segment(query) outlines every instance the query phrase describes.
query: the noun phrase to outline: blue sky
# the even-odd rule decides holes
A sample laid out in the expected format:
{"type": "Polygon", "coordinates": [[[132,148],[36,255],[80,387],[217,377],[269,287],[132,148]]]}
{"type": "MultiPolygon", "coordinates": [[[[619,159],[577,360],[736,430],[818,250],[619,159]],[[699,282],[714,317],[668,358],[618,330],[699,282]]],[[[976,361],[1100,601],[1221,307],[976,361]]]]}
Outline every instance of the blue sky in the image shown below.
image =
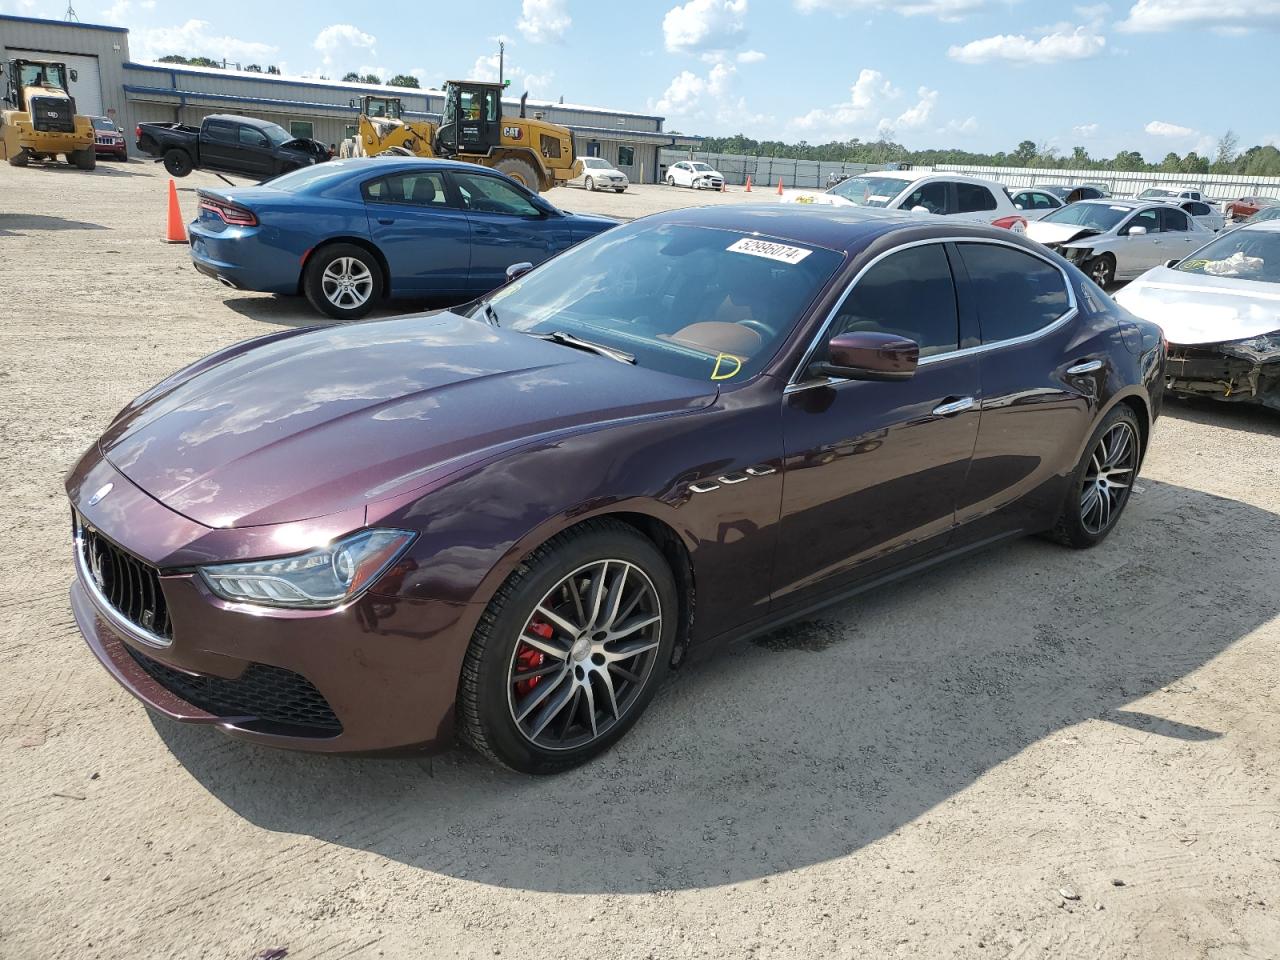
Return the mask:
{"type": "MultiPolygon", "coordinates": [[[[1280,117],[1274,109],[1276,35],[1280,27],[1280,0],[1117,0],[1111,3],[1065,3],[1035,0],[703,0],[611,4],[602,0],[490,0],[353,3],[328,0],[275,4],[243,0],[77,0],[79,19],[128,26],[135,59],[172,52],[280,65],[286,74],[340,76],[348,70],[415,73],[429,86],[450,78],[496,76],[497,37],[507,38],[508,77],[533,96],[659,113],[681,132],[817,141],[889,134],[909,147],[954,146],[983,151],[1011,150],[1025,138],[1069,152],[1078,143],[1098,157],[1133,148],[1156,161],[1170,151],[1212,152],[1218,136],[1231,127],[1244,146],[1280,140],[1280,117]]],[[[0,0],[0,11],[57,18],[66,9],[63,0],[0,0]]]]}

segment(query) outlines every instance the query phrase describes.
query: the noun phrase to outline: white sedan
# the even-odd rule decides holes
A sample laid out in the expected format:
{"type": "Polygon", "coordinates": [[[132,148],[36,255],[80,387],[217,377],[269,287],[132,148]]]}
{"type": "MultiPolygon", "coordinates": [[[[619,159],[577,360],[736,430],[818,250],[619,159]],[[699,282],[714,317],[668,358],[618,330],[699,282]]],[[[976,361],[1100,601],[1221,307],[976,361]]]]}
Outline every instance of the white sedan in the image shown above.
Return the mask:
{"type": "Polygon", "coordinates": [[[583,157],[578,160],[580,165],[575,176],[566,181],[566,185],[582,187],[591,192],[598,189],[613,190],[619,193],[624,192],[629,185],[629,181],[625,174],[613,167],[608,161],[598,157],[583,157]]]}
{"type": "Polygon", "coordinates": [[[1027,231],[1027,218],[1015,206],[1003,186],[996,182],[958,174],[936,174],[929,171],[893,171],[885,170],[866,173],[848,178],[825,192],[795,190],[783,193],[781,203],[875,207],[925,213],[990,224],[1020,233],[1027,231]]]}
{"type": "Polygon", "coordinates": [[[668,186],[679,186],[697,189],[709,189],[720,190],[724,183],[724,176],[708,164],[698,161],[680,161],[667,167],[666,182],[668,186]]]}
{"type": "Polygon", "coordinates": [[[1166,386],[1172,393],[1259,404],[1280,411],[1280,220],[1242,226],[1218,236],[1180,260],[1173,260],[1149,271],[1114,296],[1117,302],[1130,312],[1160,325],[1167,339],[1166,386]]]}

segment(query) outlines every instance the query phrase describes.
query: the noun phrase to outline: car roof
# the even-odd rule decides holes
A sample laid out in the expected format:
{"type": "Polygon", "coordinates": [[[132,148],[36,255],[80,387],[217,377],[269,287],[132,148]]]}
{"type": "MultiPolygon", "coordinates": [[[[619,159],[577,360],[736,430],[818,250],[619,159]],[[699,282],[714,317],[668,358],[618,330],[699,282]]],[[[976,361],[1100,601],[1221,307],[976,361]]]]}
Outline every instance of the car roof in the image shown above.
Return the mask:
{"type": "Polygon", "coordinates": [[[644,223],[676,223],[751,234],[820,247],[847,254],[860,250],[878,237],[900,230],[913,229],[925,235],[955,236],[960,235],[1008,241],[1017,236],[1006,230],[973,222],[960,223],[950,218],[879,208],[792,204],[762,203],[683,208],[666,211],[643,218],[644,223]]]}
{"type": "Polygon", "coordinates": [[[384,170],[392,172],[415,169],[460,169],[470,173],[503,175],[491,168],[482,168],[474,163],[436,158],[408,157],[370,157],[366,156],[328,160],[325,165],[329,169],[348,169],[352,171],[371,169],[384,170]]]}
{"type": "Polygon", "coordinates": [[[204,120],[214,120],[232,122],[252,127],[263,128],[267,126],[280,126],[273,121],[269,121],[240,115],[222,114],[213,114],[205,117],[204,120]]]}

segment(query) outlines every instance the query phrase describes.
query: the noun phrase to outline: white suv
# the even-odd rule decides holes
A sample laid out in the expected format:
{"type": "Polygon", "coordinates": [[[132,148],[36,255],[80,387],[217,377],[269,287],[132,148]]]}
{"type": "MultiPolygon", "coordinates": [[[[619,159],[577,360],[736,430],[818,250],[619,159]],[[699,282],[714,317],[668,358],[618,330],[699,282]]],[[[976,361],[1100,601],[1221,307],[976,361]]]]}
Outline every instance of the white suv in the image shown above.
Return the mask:
{"type": "Polygon", "coordinates": [[[876,207],[932,214],[985,223],[1022,233],[1026,232],[1027,218],[1015,206],[1001,184],[970,176],[922,171],[885,171],[870,172],[849,178],[824,192],[806,191],[786,191],[780,202],[789,203],[876,207]]]}
{"type": "Polygon", "coordinates": [[[680,186],[698,189],[708,189],[720,190],[724,183],[723,175],[706,163],[698,161],[680,161],[667,167],[666,182],[668,186],[680,186]]]}

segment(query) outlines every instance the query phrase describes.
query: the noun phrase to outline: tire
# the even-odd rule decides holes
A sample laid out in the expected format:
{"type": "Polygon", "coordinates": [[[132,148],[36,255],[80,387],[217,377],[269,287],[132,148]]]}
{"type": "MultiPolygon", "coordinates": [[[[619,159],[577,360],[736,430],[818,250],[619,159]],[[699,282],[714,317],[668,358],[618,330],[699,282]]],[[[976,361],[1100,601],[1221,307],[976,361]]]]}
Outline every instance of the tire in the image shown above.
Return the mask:
{"type": "Polygon", "coordinates": [[[354,320],[365,316],[377,303],[384,288],[384,274],[377,257],[367,249],[353,244],[336,243],[317,250],[308,261],[303,280],[304,293],[313,307],[324,315],[340,320],[354,320]]]}
{"type": "Polygon", "coordinates": [[[492,168],[515,180],[532,192],[536,193],[540,192],[540,181],[536,170],[531,163],[526,160],[516,157],[504,157],[492,168]]]}
{"type": "Polygon", "coordinates": [[[26,167],[30,159],[30,155],[27,150],[21,149],[8,158],[8,165],[15,167],[26,167]]]}
{"type": "Polygon", "coordinates": [[[593,178],[587,177],[585,181],[585,187],[588,192],[595,192],[595,186],[593,178]]]}
{"type": "Polygon", "coordinates": [[[163,155],[163,164],[167,172],[175,178],[181,178],[190,174],[194,165],[190,154],[183,150],[176,148],[171,148],[163,155]]]}
{"type": "Polygon", "coordinates": [[[615,192],[619,194],[621,194],[625,192],[626,188],[624,187],[618,187],[620,188],[615,188],[615,192]]]}
{"type": "Polygon", "coordinates": [[[460,678],[457,713],[461,738],[489,760],[523,773],[548,774],[570,769],[603,753],[631,728],[648,705],[667,671],[677,627],[678,598],[674,577],[660,550],[631,527],[608,519],[589,521],[555,537],[536,550],[503,582],[481,617],[466,654],[460,678]],[[600,613],[607,618],[613,586],[622,578],[618,602],[612,606],[617,622],[595,618],[571,605],[568,590],[582,588],[583,611],[589,611],[597,576],[602,586],[600,613]],[[598,640],[620,624],[643,624],[611,640],[598,640]],[[517,671],[536,671],[544,676],[519,681],[517,671]],[[536,638],[545,646],[536,649],[525,640],[536,638]],[[543,617],[546,609],[565,616],[543,617]],[[616,658],[632,648],[639,653],[616,658]]]}
{"type": "Polygon", "coordinates": [[[1102,543],[1114,528],[1126,506],[1141,463],[1141,432],[1137,416],[1127,404],[1120,403],[1110,411],[1089,439],[1084,456],[1072,474],[1068,491],[1055,525],[1048,533],[1049,538],[1066,546],[1082,550],[1102,543]],[[1127,447],[1117,456],[1112,455],[1121,434],[1127,447]],[[1107,489],[1098,486],[1098,475],[1103,473],[1107,489]]]}
{"type": "Polygon", "coordinates": [[[674,177],[668,176],[666,182],[669,187],[675,187],[676,183],[674,177]]]}
{"type": "Polygon", "coordinates": [[[93,170],[96,166],[96,152],[92,146],[88,148],[74,152],[68,156],[68,162],[73,163],[78,169],[85,170],[93,170]]]}
{"type": "Polygon", "coordinates": [[[1088,262],[1086,271],[1091,279],[1100,287],[1105,290],[1115,282],[1116,261],[1112,255],[1104,253],[1088,262]]]}

